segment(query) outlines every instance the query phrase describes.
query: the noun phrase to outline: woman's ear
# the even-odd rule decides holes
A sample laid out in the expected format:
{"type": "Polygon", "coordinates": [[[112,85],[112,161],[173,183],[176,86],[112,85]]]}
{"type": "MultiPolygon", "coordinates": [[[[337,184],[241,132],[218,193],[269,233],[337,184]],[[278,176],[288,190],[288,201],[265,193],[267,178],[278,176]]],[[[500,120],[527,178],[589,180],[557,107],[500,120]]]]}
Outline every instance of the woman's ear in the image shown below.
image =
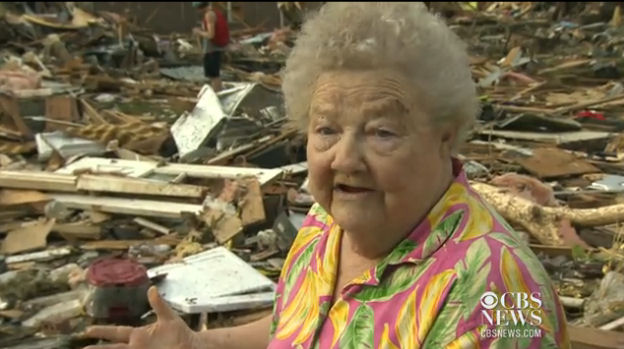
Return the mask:
{"type": "Polygon", "coordinates": [[[444,158],[448,158],[452,156],[455,151],[455,146],[457,142],[457,137],[458,135],[457,128],[453,127],[450,125],[445,125],[441,128],[440,137],[440,155],[444,158]]]}

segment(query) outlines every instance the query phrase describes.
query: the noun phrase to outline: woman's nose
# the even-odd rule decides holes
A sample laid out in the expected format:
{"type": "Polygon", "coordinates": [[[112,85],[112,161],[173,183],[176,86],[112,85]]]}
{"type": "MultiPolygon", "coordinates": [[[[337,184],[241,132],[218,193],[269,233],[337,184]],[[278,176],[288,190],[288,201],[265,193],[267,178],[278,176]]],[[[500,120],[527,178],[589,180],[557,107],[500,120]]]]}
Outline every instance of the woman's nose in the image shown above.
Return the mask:
{"type": "Polygon", "coordinates": [[[347,134],[343,134],[339,141],[334,146],[334,156],[331,165],[332,170],[344,173],[351,173],[363,171],[365,168],[363,153],[363,144],[357,135],[347,134]]]}

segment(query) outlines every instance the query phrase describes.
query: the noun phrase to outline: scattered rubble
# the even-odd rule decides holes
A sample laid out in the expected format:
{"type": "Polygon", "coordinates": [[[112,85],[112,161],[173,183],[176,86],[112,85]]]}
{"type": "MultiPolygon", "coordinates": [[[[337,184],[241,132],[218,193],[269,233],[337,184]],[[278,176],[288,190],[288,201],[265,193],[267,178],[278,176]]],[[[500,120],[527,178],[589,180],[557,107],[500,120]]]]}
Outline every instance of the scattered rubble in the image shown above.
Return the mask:
{"type": "MultiPolygon", "coordinates": [[[[140,296],[148,282],[159,285],[166,299],[189,321],[215,326],[245,322],[271,310],[273,283],[312,199],[306,188],[305,140],[286,123],[278,75],[298,30],[303,3],[278,3],[292,27],[268,31],[260,27],[231,31],[234,39],[223,72],[225,90],[215,93],[203,77],[200,48],[190,35],[157,36],[112,12],[90,13],[71,3],[55,3],[50,13],[37,13],[12,3],[0,4],[0,23],[10,34],[0,33],[0,348],[78,348],[85,344],[75,337],[88,323],[123,321],[110,316],[122,312],[138,323],[153,319],[140,296]],[[97,264],[103,262],[137,266],[136,282],[119,282],[127,268],[98,279],[97,264]],[[112,304],[104,286],[107,282],[126,295],[124,304],[112,304]],[[212,286],[197,285],[192,275],[200,270],[212,286]]],[[[621,303],[624,232],[620,222],[624,221],[624,91],[621,61],[624,45],[619,3],[490,3],[428,3],[431,10],[439,12],[469,45],[474,79],[478,83],[483,112],[460,156],[475,187],[523,236],[553,278],[569,319],[573,343],[593,348],[611,348],[624,337],[621,303]]]]}

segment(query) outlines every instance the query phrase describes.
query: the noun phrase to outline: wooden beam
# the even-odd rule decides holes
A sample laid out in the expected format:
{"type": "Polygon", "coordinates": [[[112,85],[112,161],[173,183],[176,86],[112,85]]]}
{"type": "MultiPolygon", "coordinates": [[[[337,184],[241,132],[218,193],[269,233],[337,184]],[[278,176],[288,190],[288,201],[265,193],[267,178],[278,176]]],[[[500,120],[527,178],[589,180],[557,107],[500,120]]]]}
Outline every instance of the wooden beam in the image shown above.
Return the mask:
{"type": "Polygon", "coordinates": [[[239,154],[253,149],[261,145],[270,141],[275,137],[272,136],[266,136],[262,138],[255,141],[221,153],[212,158],[207,161],[207,164],[212,165],[220,164],[231,158],[232,158],[239,154]]]}
{"type": "Polygon", "coordinates": [[[279,176],[284,172],[280,169],[245,168],[243,167],[195,165],[189,164],[174,164],[176,163],[155,168],[154,173],[159,174],[178,175],[184,173],[187,177],[200,178],[212,178],[235,179],[247,177],[256,177],[262,186],[263,185],[268,183],[279,176]]]}
{"type": "Polygon", "coordinates": [[[241,209],[241,218],[243,226],[247,226],[258,223],[264,222],[266,218],[262,193],[260,185],[256,179],[253,178],[243,181],[246,188],[244,196],[239,200],[239,206],[241,209]]]}
{"type": "Polygon", "coordinates": [[[243,227],[242,222],[238,216],[234,215],[230,215],[220,211],[214,210],[209,210],[202,215],[201,218],[207,225],[211,227],[212,233],[217,241],[221,244],[226,243],[242,231],[243,227]]]}
{"type": "Polygon", "coordinates": [[[28,190],[2,189],[0,189],[0,207],[5,206],[11,206],[44,202],[50,201],[50,198],[45,195],[45,194],[38,191],[28,190]]]}
{"type": "Polygon", "coordinates": [[[144,227],[160,233],[166,235],[170,234],[171,230],[168,228],[143,218],[136,218],[132,221],[144,227]]]}
{"type": "Polygon", "coordinates": [[[57,171],[57,173],[70,174],[87,171],[94,173],[100,172],[105,173],[116,173],[123,174],[129,177],[145,177],[151,174],[158,174],[174,176],[182,175],[193,178],[220,179],[236,179],[246,177],[256,177],[259,181],[261,185],[265,185],[281,175],[284,171],[281,169],[274,169],[252,168],[225,166],[203,165],[185,164],[173,163],[160,166],[155,162],[131,160],[112,159],[93,157],[88,157],[79,160],[57,171]]]}
{"type": "Polygon", "coordinates": [[[57,223],[52,227],[52,231],[60,234],[63,238],[67,240],[86,239],[99,239],[101,236],[101,226],[92,224],[90,220],[87,220],[78,222],[61,224],[57,223]]]}
{"type": "Polygon", "coordinates": [[[613,135],[607,132],[593,131],[588,131],[556,132],[543,133],[535,132],[514,131],[494,130],[479,130],[478,134],[482,135],[535,142],[540,142],[558,144],[562,144],[575,142],[590,141],[609,138],[613,135]]]}
{"type": "Polygon", "coordinates": [[[208,189],[207,187],[183,184],[173,184],[160,181],[145,179],[127,178],[115,176],[89,175],[85,174],[78,177],[77,186],[79,190],[120,193],[149,195],[196,198],[203,198],[208,189]]]}
{"type": "Polygon", "coordinates": [[[0,187],[8,188],[51,191],[73,192],[77,191],[76,186],[76,177],[71,175],[58,174],[45,172],[13,171],[0,171],[0,187]]]}
{"type": "Polygon", "coordinates": [[[568,325],[568,331],[572,349],[604,349],[621,348],[624,344],[624,333],[620,332],[601,330],[587,327],[583,327],[568,325]]]}
{"type": "Polygon", "coordinates": [[[32,213],[30,209],[21,208],[19,209],[13,209],[9,210],[5,208],[3,208],[0,212],[0,221],[9,220],[13,220],[18,219],[32,213]]]}
{"type": "Polygon", "coordinates": [[[6,114],[10,117],[13,125],[15,129],[21,133],[24,138],[28,139],[32,139],[33,137],[32,131],[30,129],[24,122],[21,116],[18,101],[15,97],[11,97],[4,95],[0,94],[0,109],[3,109],[6,114]]]}
{"type": "Polygon", "coordinates": [[[77,209],[98,211],[118,214],[173,218],[182,218],[184,213],[200,214],[203,210],[203,205],[184,204],[173,202],[133,199],[110,197],[94,197],[70,194],[50,194],[51,198],[61,203],[71,209],[77,209]]]}
{"type": "Polygon", "coordinates": [[[484,183],[470,182],[472,188],[476,191],[509,221],[522,225],[526,230],[543,244],[549,246],[560,246],[578,244],[582,245],[583,241],[576,236],[562,236],[560,232],[565,220],[574,225],[589,227],[606,225],[624,221],[624,204],[619,204],[589,209],[571,209],[567,207],[546,207],[507,192],[504,188],[499,188],[484,183]]]}
{"type": "Polygon", "coordinates": [[[107,124],[107,122],[85,99],[80,99],[81,104],[85,113],[91,122],[91,123],[98,124],[107,124]]]}
{"type": "Polygon", "coordinates": [[[49,220],[36,221],[38,222],[9,232],[5,239],[3,240],[1,249],[2,253],[11,254],[25,252],[34,250],[46,247],[47,242],[46,240],[55,222],[54,218],[49,220]]]}
{"type": "Polygon", "coordinates": [[[155,239],[147,240],[110,240],[94,241],[86,243],[81,245],[80,248],[84,250],[128,250],[130,247],[138,245],[157,245],[162,244],[171,246],[175,246],[180,243],[180,239],[172,235],[167,235],[155,239]]]}
{"type": "MultiPolygon", "coordinates": [[[[49,119],[58,120],[68,122],[76,122],[79,118],[78,106],[74,97],[68,96],[51,96],[46,99],[45,108],[45,117],[49,119]]],[[[52,122],[46,122],[46,131],[53,131],[63,129],[63,127],[56,123],[52,122]]]]}

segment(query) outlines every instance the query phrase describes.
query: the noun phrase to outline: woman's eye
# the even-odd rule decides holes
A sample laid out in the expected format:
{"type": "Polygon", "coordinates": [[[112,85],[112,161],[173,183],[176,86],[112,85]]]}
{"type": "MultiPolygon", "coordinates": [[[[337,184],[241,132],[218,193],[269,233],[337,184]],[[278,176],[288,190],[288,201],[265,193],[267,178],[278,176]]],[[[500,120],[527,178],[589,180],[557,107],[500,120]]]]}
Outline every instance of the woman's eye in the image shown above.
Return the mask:
{"type": "Polygon", "coordinates": [[[394,132],[383,129],[377,129],[375,131],[375,135],[378,137],[383,138],[387,138],[394,137],[396,134],[394,132]]]}
{"type": "Polygon", "coordinates": [[[332,128],[326,127],[319,127],[316,132],[322,135],[331,135],[335,133],[335,132],[332,128]]]}

